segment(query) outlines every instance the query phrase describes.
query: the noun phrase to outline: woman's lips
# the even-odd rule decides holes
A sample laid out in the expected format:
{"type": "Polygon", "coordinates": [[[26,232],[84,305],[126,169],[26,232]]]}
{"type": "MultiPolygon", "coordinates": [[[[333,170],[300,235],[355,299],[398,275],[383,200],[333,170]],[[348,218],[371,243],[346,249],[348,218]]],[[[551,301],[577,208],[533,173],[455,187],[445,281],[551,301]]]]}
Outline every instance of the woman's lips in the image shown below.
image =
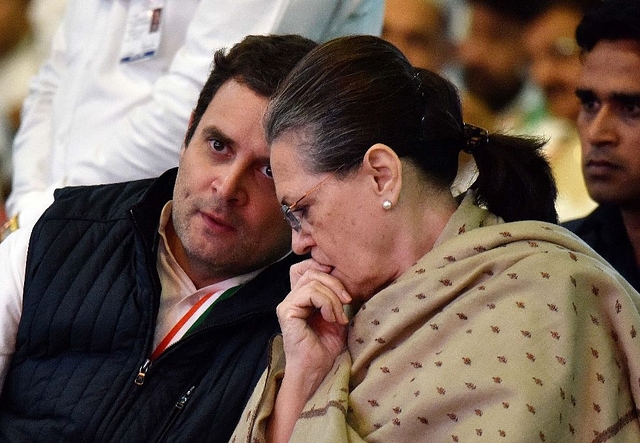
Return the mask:
{"type": "Polygon", "coordinates": [[[314,261],[324,269],[321,270],[327,274],[331,274],[335,268],[332,266],[324,263],[314,256],[313,251],[312,254],[311,254],[314,261]]]}

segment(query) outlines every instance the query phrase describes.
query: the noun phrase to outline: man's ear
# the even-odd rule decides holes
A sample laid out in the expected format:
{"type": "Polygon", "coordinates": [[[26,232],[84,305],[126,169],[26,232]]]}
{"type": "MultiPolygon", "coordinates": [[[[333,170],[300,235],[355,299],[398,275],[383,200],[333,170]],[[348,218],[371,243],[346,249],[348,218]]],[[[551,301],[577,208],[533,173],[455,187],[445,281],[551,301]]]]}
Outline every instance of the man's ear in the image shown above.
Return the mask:
{"type": "Polygon", "coordinates": [[[377,192],[381,199],[388,200],[394,205],[397,203],[402,183],[402,163],[395,151],[385,144],[377,143],[369,148],[365,154],[363,160],[363,170],[370,174],[377,192]]]}

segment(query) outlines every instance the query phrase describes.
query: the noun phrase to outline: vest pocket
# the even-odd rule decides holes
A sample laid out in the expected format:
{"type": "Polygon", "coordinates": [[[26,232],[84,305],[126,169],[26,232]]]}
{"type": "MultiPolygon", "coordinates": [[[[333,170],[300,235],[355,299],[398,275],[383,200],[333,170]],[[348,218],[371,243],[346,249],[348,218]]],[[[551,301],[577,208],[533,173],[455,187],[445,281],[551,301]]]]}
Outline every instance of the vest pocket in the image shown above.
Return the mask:
{"type": "Polygon", "coordinates": [[[189,400],[191,396],[196,388],[195,384],[187,390],[180,398],[175,404],[170,416],[157,442],[161,443],[165,442],[169,431],[175,422],[189,400]]]}

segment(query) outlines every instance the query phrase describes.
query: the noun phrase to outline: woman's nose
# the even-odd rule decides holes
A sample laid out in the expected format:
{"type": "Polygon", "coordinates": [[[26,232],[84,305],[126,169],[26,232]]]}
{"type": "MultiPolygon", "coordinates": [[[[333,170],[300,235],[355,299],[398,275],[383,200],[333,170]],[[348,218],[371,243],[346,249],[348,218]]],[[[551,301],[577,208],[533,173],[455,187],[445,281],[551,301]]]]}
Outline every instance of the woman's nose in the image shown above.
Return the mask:
{"type": "Polygon", "coordinates": [[[314,244],[312,236],[307,232],[305,231],[304,227],[298,232],[294,230],[292,233],[292,248],[293,252],[299,255],[310,253],[311,249],[314,244]]]}

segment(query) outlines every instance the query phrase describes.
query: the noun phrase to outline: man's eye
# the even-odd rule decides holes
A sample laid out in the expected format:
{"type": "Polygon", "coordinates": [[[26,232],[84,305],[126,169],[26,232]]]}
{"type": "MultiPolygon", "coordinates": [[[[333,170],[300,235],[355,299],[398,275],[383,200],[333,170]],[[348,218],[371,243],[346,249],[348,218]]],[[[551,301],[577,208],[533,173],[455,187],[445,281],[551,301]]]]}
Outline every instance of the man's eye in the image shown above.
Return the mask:
{"type": "Polygon", "coordinates": [[[274,178],[273,177],[272,171],[270,165],[265,165],[261,167],[261,172],[266,176],[270,178],[274,178]]]}
{"type": "Polygon", "coordinates": [[[586,111],[592,111],[597,108],[598,104],[595,100],[581,100],[581,104],[582,108],[586,111]]]}
{"type": "Polygon", "coordinates": [[[628,115],[634,117],[636,117],[640,115],[640,107],[638,104],[632,103],[628,103],[623,106],[624,112],[628,115]]]}
{"type": "Polygon", "coordinates": [[[225,144],[219,140],[215,139],[209,141],[210,148],[218,152],[220,152],[224,150],[225,146],[225,144]]]}

